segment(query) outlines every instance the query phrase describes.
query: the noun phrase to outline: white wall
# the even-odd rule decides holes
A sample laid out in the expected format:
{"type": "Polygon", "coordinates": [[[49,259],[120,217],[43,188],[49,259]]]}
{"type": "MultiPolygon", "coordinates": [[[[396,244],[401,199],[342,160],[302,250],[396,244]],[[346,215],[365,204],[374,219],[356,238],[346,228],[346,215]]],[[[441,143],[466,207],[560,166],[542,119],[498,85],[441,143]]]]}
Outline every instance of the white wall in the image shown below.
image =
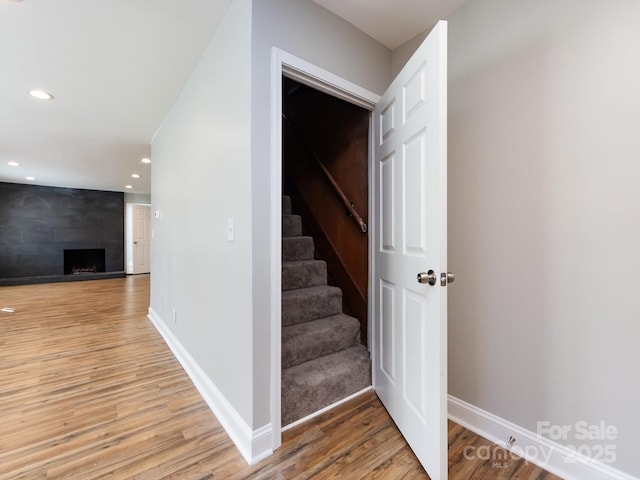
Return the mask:
{"type": "MultiPolygon", "coordinates": [[[[618,428],[616,468],[640,477],[637,434],[640,430],[640,387],[635,370],[640,363],[640,274],[640,133],[640,3],[635,0],[547,0],[525,1],[477,0],[449,18],[450,41],[449,130],[449,265],[458,278],[449,291],[450,305],[449,382],[450,394],[535,432],[538,420],[560,425],[605,422],[618,428]]],[[[571,436],[564,443],[585,444],[571,436]]]]}
{"type": "Polygon", "coordinates": [[[161,218],[152,220],[154,235],[152,246],[151,307],[248,426],[252,426],[252,344],[251,185],[250,158],[250,58],[251,0],[234,0],[189,80],[153,141],[152,210],[160,210],[161,218]],[[227,242],[227,220],[235,217],[235,243],[227,242]],[[172,321],[175,307],[177,322],[172,321]]]}
{"type": "Polygon", "coordinates": [[[391,52],[391,75],[392,79],[395,78],[408,61],[413,54],[422,43],[433,26],[432,26],[427,29],[398,47],[391,52]]]}
{"type": "Polygon", "coordinates": [[[150,204],[151,204],[151,194],[145,194],[125,192],[124,195],[124,199],[125,203],[150,204]]]}
{"type": "Polygon", "coordinates": [[[270,157],[271,141],[270,134],[271,50],[274,46],[372,91],[382,93],[389,83],[390,61],[390,50],[364,34],[348,23],[309,0],[255,0],[253,5],[252,54],[252,174],[253,254],[254,368],[254,394],[256,401],[254,408],[255,427],[267,422],[270,416],[268,399],[269,395],[270,321],[270,242],[271,226],[269,222],[271,205],[270,176],[270,157]]]}
{"type": "Polygon", "coordinates": [[[337,17],[308,0],[234,0],[222,23],[153,142],[152,209],[160,211],[161,219],[153,219],[151,311],[181,344],[216,390],[222,394],[251,431],[242,430],[241,435],[264,437],[271,419],[270,388],[270,228],[270,89],[271,47],[275,45],[367,88],[382,91],[389,81],[390,51],[337,17]],[[227,220],[235,217],[236,242],[227,242],[227,220]],[[173,322],[175,308],[177,321],[173,322]]]}

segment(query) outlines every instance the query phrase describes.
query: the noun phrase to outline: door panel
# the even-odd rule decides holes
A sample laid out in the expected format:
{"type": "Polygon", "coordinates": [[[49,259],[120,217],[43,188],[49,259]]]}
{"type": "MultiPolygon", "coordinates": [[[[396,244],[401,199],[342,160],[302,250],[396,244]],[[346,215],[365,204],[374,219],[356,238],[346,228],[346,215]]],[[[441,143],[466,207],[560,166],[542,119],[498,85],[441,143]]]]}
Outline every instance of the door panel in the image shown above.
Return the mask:
{"type": "Polygon", "coordinates": [[[425,161],[425,130],[422,130],[405,144],[403,158],[404,163],[403,170],[404,175],[403,182],[403,224],[405,231],[403,236],[404,240],[404,254],[424,257],[426,250],[425,238],[424,191],[425,187],[424,183],[425,161]],[[407,218],[407,214],[412,216],[407,218]]]}
{"type": "Polygon", "coordinates": [[[380,182],[379,191],[384,193],[380,195],[380,204],[379,208],[380,216],[380,224],[381,246],[382,251],[392,252],[395,251],[395,211],[394,202],[395,198],[394,193],[394,169],[395,158],[393,154],[380,161],[380,182]]]}
{"type": "Polygon", "coordinates": [[[440,285],[439,274],[446,271],[446,24],[440,21],[393,82],[374,111],[374,201],[377,206],[378,234],[374,236],[374,296],[374,304],[373,381],[376,392],[432,479],[447,479],[446,289],[440,285]],[[435,285],[417,283],[416,274],[433,269],[439,280],[435,285]]]}
{"type": "Polygon", "coordinates": [[[392,284],[389,284],[381,280],[381,292],[380,297],[381,303],[380,310],[387,321],[380,324],[382,330],[380,335],[381,343],[380,349],[381,353],[380,359],[381,361],[381,370],[387,377],[390,382],[395,383],[395,316],[394,318],[395,310],[394,306],[395,300],[394,296],[395,292],[392,284]]]}
{"type": "Polygon", "coordinates": [[[425,410],[424,391],[426,386],[423,381],[425,364],[423,354],[423,350],[424,324],[422,319],[425,317],[424,299],[420,296],[405,290],[404,321],[404,328],[405,336],[404,340],[405,352],[405,358],[412,359],[418,359],[421,361],[413,361],[404,363],[405,370],[404,375],[404,394],[409,404],[423,423],[425,419],[426,414],[425,410]]]}
{"type": "Polygon", "coordinates": [[[150,273],[150,232],[151,210],[150,206],[146,205],[133,205],[133,274],[150,273]]]}

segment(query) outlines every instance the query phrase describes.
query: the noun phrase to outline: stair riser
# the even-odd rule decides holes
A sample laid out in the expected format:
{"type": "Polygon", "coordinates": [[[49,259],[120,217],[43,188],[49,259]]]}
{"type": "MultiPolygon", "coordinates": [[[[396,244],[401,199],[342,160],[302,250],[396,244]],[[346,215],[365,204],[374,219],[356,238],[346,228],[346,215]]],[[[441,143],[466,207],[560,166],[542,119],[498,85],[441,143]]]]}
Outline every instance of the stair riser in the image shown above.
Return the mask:
{"type": "Polygon", "coordinates": [[[286,237],[282,239],[282,261],[290,261],[311,260],[314,256],[314,247],[313,238],[300,236],[298,237],[286,237]]]}
{"type": "Polygon", "coordinates": [[[306,262],[302,264],[300,262],[296,262],[289,264],[283,264],[282,269],[282,276],[281,278],[283,291],[322,285],[326,285],[327,281],[327,277],[326,264],[320,260],[313,262],[306,262]]]}
{"type": "Polygon", "coordinates": [[[282,220],[282,237],[291,237],[298,236],[302,235],[302,225],[300,216],[296,215],[283,215],[282,220]]]}
{"type": "Polygon", "coordinates": [[[288,391],[286,397],[281,398],[282,414],[282,425],[285,426],[347,397],[370,386],[371,384],[371,374],[369,369],[354,366],[351,378],[352,382],[346,382],[342,379],[338,378],[333,378],[318,387],[309,388],[299,387],[293,388],[288,391]],[[297,404],[296,399],[306,398],[310,400],[303,407],[297,404]],[[355,388],[349,388],[344,385],[348,383],[360,385],[355,388]]]}
{"type": "Polygon", "coordinates": [[[283,331],[282,346],[282,368],[287,368],[358,345],[360,334],[359,323],[355,318],[341,315],[326,319],[322,319],[290,327],[285,327],[283,331]]]}
{"type": "Polygon", "coordinates": [[[282,425],[285,426],[297,420],[315,412],[371,385],[371,364],[365,350],[363,354],[358,356],[348,355],[343,361],[347,364],[342,367],[338,365],[313,366],[313,370],[304,368],[308,365],[311,367],[316,360],[283,371],[282,388],[282,425]]]}
{"type": "Polygon", "coordinates": [[[292,213],[292,209],[291,198],[288,196],[283,196],[282,199],[282,214],[285,215],[291,215],[292,213]]]}
{"type": "Polygon", "coordinates": [[[313,296],[297,297],[288,298],[283,296],[282,301],[282,325],[287,326],[302,323],[340,313],[342,312],[342,296],[340,291],[333,291],[323,292],[313,296]]]}

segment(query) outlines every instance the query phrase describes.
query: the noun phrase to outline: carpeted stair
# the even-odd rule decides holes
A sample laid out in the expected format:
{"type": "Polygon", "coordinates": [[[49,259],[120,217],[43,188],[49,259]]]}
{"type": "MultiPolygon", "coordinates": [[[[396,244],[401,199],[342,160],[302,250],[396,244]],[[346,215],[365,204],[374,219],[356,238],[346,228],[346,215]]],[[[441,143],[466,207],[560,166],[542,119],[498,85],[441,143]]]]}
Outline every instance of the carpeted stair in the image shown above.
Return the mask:
{"type": "Polygon", "coordinates": [[[327,286],[327,273],[325,261],[314,259],[314,245],[312,237],[302,236],[302,224],[300,216],[292,214],[290,197],[284,196],[283,200],[282,245],[282,425],[286,426],[371,385],[371,370],[369,354],[364,346],[360,345],[360,329],[358,320],[342,313],[342,292],[338,287],[327,286]]]}

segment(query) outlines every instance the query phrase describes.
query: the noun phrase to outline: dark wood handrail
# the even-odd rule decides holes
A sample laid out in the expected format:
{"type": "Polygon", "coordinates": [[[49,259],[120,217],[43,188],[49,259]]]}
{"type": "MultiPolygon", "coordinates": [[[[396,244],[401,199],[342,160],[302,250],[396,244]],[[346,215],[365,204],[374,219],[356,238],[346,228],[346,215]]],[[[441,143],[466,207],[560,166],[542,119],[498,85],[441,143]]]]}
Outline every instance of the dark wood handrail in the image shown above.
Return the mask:
{"type": "Polygon", "coordinates": [[[349,200],[338,184],[324,164],[315,153],[304,138],[300,131],[284,113],[281,114],[283,118],[302,141],[305,148],[320,168],[324,175],[340,198],[350,215],[359,226],[363,233],[367,233],[368,229],[369,228],[355,208],[353,203],[349,200]]]}

